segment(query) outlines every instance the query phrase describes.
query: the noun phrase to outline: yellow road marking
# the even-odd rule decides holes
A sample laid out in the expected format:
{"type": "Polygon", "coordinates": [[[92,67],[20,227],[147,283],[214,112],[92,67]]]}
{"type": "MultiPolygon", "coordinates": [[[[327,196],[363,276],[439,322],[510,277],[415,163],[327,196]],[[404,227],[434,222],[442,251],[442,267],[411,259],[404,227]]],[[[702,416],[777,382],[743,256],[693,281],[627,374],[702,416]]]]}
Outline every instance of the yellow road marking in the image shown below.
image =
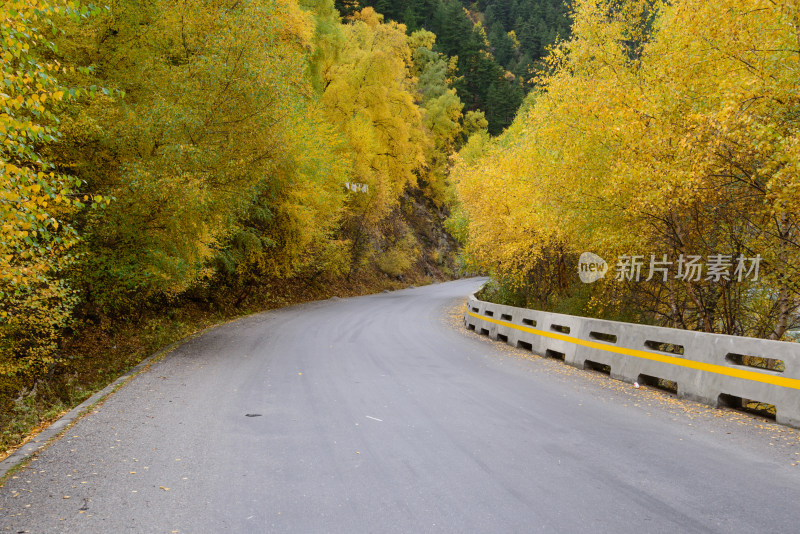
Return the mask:
{"type": "Polygon", "coordinates": [[[732,368],[719,365],[700,362],[634,349],[612,346],[598,342],[583,340],[570,336],[553,332],[549,332],[515,324],[467,311],[468,315],[478,319],[537,335],[567,342],[577,345],[600,350],[688,368],[706,372],[748,380],[800,390],[800,380],[785,377],[768,375],[742,369],[732,368]]]}

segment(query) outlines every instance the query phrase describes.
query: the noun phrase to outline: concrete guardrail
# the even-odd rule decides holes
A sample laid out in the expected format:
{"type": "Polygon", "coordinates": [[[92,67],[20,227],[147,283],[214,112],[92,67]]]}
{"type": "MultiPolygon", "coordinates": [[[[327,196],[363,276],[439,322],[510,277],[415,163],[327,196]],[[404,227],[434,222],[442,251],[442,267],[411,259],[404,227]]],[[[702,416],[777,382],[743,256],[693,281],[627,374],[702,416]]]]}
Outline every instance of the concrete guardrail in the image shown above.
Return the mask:
{"type": "Polygon", "coordinates": [[[551,313],[484,302],[472,295],[468,301],[464,317],[467,328],[517,347],[528,349],[539,355],[557,358],[574,367],[604,370],[613,378],[627,382],[654,385],[663,380],[677,383],[677,396],[715,406],[725,405],[739,407],[744,403],[755,401],[775,405],[777,423],[800,428],[800,343],[784,342],[641,325],[551,313]],[[764,358],[778,370],[769,370],[748,365],[752,357],[764,358]]]}

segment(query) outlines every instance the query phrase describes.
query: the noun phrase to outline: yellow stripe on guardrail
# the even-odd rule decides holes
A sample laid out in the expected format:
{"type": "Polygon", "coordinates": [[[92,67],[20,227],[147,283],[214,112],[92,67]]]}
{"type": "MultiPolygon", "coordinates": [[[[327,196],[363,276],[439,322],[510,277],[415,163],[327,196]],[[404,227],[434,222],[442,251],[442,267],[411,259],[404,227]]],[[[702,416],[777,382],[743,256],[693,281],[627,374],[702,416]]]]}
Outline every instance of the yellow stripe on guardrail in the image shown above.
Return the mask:
{"type": "Polygon", "coordinates": [[[536,329],[507,322],[467,311],[466,313],[472,317],[492,323],[541,336],[568,342],[581,346],[600,350],[693,369],[701,371],[800,390],[800,380],[777,376],[762,374],[758,372],[695,361],[634,349],[612,346],[598,342],[583,340],[570,336],[536,329]]]}

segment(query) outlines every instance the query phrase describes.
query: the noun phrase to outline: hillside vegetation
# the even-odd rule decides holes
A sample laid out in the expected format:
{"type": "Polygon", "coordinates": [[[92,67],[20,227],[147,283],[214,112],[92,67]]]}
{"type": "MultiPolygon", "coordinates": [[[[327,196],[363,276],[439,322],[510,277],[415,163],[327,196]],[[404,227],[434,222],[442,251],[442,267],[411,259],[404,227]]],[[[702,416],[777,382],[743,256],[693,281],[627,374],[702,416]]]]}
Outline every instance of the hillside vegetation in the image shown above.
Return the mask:
{"type": "MultiPolygon", "coordinates": [[[[526,93],[534,87],[536,75],[543,67],[542,60],[547,55],[547,48],[558,40],[568,37],[570,32],[569,5],[561,0],[503,0],[468,2],[457,0],[360,0],[359,5],[372,6],[388,18],[404,23],[409,29],[423,28],[437,34],[436,49],[452,59],[451,73],[454,86],[467,111],[484,111],[490,134],[497,135],[510,125],[526,93]]],[[[353,7],[351,2],[336,3],[346,12],[353,7]]]]}
{"type": "Polygon", "coordinates": [[[631,0],[627,1],[577,0],[571,38],[555,47],[547,59],[549,69],[538,80],[511,127],[495,140],[484,134],[474,135],[460,153],[453,175],[464,210],[458,224],[472,260],[495,275],[497,284],[488,292],[504,302],[558,311],[713,332],[783,339],[797,322],[800,291],[800,89],[798,85],[800,9],[795,2],[750,0],[631,0]],[[586,285],[578,277],[579,254],[592,252],[608,262],[606,277],[586,285]]]}

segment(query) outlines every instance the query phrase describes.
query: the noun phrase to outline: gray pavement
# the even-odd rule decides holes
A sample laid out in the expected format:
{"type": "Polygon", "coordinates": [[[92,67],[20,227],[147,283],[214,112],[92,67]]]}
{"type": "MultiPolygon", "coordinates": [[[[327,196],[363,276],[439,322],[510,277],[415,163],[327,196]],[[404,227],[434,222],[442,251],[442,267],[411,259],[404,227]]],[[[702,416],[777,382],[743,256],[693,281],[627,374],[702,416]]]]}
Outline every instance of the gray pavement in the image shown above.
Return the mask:
{"type": "Polygon", "coordinates": [[[324,301],[256,315],[214,329],[182,345],[109,398],[0,488],[0,532],[90,533],[94,532],[199,533],[238,532],[356,533],[367,532],[594,532],[796,532],[800,526],[800,468],[792,461],[800,451],[796,431],[748,420],[719,417],[711,409],[701,408],[542,359],[522,357],[517,350],[463,331],[451,310],[482,282],[472,279],[359,298],[324,301]]]}

